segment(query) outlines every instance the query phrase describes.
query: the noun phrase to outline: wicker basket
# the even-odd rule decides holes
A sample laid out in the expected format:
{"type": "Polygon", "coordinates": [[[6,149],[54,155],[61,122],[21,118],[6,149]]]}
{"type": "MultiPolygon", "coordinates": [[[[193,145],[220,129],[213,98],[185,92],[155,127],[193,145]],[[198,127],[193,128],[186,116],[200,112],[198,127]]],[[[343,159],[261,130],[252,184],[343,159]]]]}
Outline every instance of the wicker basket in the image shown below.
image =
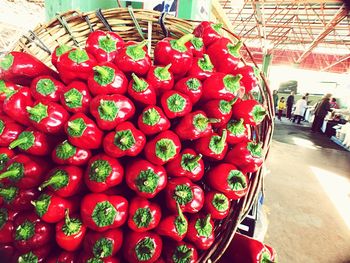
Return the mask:
{"type": "MultiPolygon", "coordinates": [[[[24,51],[32,54],[47,64],[51,66],[50,57],[51,53],[57,45],[64,44],[83,47],[88,36],[91,31],[99,29],[104,30],[111,30],[117,33],[125,40],[132,40],[139,41],[143,39],[149,39],[153,47],[160,40],[168,35],[176,38],[192,31],[194,27],[198,22],[179,19],[175,17],[166,17],[158,12],[144,10],[120,9],[118,8],[101,11],[85,13],[81,13],[74,11],[70,11],[60,15],[55,19],[46,24],[40,25],[33,31],[31,31],[17,42],[13,50],[20,51],[24,51]]],[[[248,194],[233,204],[229,216],[217,224],[215,228],[216,241],[211,248],[200,255],[200,262],[217,262],[225,251],[233,237],[238,225],[248,212],[257,198],[258,194],[262,188],[263,174],[263,167],[257,172],[250,175],[250,184],[248,194]]],[[[257,140],[263,143],[263,148],[267,155],[273,131],[273,117],[274,113],[271,93],[269,89],[263,73],[260,73],[262,84],[260,87],[260,99],[268,111],[267,116],[263,122],[251,132],[252,136],[257,140]]],[[[256,65],[251,54],[244,44],[242,54],[256,65]]],[[[240,39],[234,34],[226,30],[226,34],[230,37],[240,39]]],[[[246,60],[242,58],[242,62],[246,64],[246,60]]]]}

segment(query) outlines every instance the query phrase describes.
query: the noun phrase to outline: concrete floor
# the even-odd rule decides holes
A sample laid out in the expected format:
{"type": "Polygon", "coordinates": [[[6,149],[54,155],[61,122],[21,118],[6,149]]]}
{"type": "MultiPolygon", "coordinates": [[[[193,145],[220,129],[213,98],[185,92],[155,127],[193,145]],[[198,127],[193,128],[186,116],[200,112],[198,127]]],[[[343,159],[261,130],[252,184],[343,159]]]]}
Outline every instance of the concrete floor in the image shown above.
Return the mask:
{"type": "Polygon", "coordinates": [[[270,171],[265,180],[265,209],[269,222],[265,243],[272,245],[277,251],[279,255],[279,262],[287,263],[291,262],[296,263],[350,263],[350,152],[344,151],[323,135],[310,133],[308,127],[294,125],[285,120],[276,122],[274,137],[267,164],[270,171]]]}

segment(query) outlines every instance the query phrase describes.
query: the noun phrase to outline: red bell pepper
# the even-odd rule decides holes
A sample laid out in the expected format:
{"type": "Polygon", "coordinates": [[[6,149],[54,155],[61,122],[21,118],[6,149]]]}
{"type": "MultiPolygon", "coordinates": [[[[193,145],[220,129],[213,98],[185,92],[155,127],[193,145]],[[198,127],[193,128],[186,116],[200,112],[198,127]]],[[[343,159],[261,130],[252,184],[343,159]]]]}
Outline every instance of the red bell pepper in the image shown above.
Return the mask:
{"type": "Polygon", "coordinates": [[[86,50],[95,57],[98,62],[109,62],[113,61],[116,55],[120,49],[124,46],[124,42],[122,38],[117,34],[113,32],[107,32],[99,30],[90,33],[86,41],[86,50]]]}
{"type": "Polygon", "coordinates": [[[146,142],[146,138],[144,134],[139,130],[130,122],[123,122],[117,126],[114,132],[110,132],[104,137],[103,144],[103,148],[106,154],[110,156],[115,158],[119,158],[125,156],[137,156],[143,149],[146,142]]]}
{"type": "Polygon", "coordinates": [[[91,157],[92,154],[90,150],[79,148],[76,147],[72,145],[66,140],[56,146],[51,155],[52,159],[53,162],[61,165],[63,164],[68,165],[72,165],[81,166],[86,164],[91,157]]]}
{"type": "Polygon", "coordinates": [[[65,219],[56,224],[56,231],[55,238],[58,245],[63,249],[67,251],[75,251],[79,249],[82,244],[86,231],[86,226],[82,224],[81,220],[77,216],[71,217],[69,215],[69,210],[67,209],[65,213],[65,219]]]}
{"type": "Polygon", "coordinates": [[[42,178],[44,174],[48,168],[48,164],[43,161],[43,160],[22,154],[18,154],[9,160],[5,168],[0,175],[0,179],[1,181],[5,180],[6,182],[10,182],[14,185],[22,189],[28,189],[36,187],[42,182],[42,178]]]}
{"type": "Polygon", "coordinates": [[[192,244],[183,242],[170,242],[172,243],[167,243],[166,242],[164,252],[165,250],[165,258],[166,262],[171,263],[185,262],[188,263],[197,263],[198,261],[198,254],[196,249],[192,244]]]}
{"type": "Polygon", "coordinates": [[[229,73],[233,73],[236,68],[241,60],[240,49],[243,43],[240,41],[233,45],[230,39],[224,37],[214,42],[207,50],[207,54],[211,57],[210,58],[215,67],[218,72],[229,73]]]}
{"type": "Polygon", "coordinates": [[[192,52],[194,57],[202,57],[205,53],[205,49],[206,51],[203,41],[204,40],[200,37],[193,37],[190,41],[185,44],[190,48],[192,52]]]}
{"type": "Polygon", "coordinates": [[[277,262],[277,253],[275,249],[270,246],[266,244],[263,245],[268,249],[268,252],[269,250],[271,256],[271,260],[277,262]]]}
{"type": "Polygon", "coordinates": [[[75,80],[87,80],[89,76],[93,73],[93,67],[97,65],[96,59],[90,54],[83,49],[73,49],[61,55],[59,60],[57,62],[57,67],[60,77],[66,85],[75,80]]]}
{"type": "Polygon", "coordinates": [[[216,99],[224,99],[229,101],[237,97],[240,86],[240,80],[243,76],[239,75],[234,76],[234,75],[218,72],[213,74],[203,82],[203,94],[201,98],[204,101],[216,99]]]}
{"type": "MultiPolygon", "coordinates": [[[[12,243],[14,241],[13,236],[14,230],[14,222],[13,222],[17,214],[18,213],[13,211],[2,207],[1,209],[0,207],[0,244],[12,243]]],[[[2,257],[2,252],[0,248],[0,254],[2,257]]]]}
{"type": "Polygon", "coordinates": [[[185,94],[181,94],[183,93],[173,90],[169,90],[171,91],[166,91],[161,97],[161,104],[165,114],[168,118],[172,119],[178,117],[184,116],[191,112],[192,108],[192,104],[190,98],[185,94]]]}
{"type": "Polygon", "coordinates": [[[197,37],[201,37],[205,46],[208,47],[217,40],[221,38],[220,31],[222,27],[222,24],[214,24],[213,22],[203,21],[198,25],[197,25],[193,32],[193,34],[197,37]]]}
{"type": "Polygon", "coordinates": [[[126,77],[123,72],[118,69],[113,63],[108,62],[104,63],[98,65],[93,68],[94,73],[88,78],[88,85],[89,89],[93,96],[107,94],[123,94],[127,92],[128,81],[126,77]]]}
{"type": "Polygon", "coordinates": [[[177,157],[166,164],[166,168],[168,176],[175,177],[186,177],[193,181],[198,181],[203,177],[204,173],[204,163],[202,159],[202,155],[196,153],[192,148],[187,148],[182,151],[177,157]]]}
{"type": "Polygon", "coordinates": [[[239,233],[235,233],[233,239],[225,253],[222,258],[220,262],[225,263],[228,259],[230,262],[245,263],[270,263],[277,262],[275,258],[274,259],[269,250],[264,244],[259,241],[239,233]]]}
{"type": "Polygon", "coordinates": [[[216,72],[216,70],[209,57],[207,54],[204,54],[203,57],[198,57],[193,60],[193,63],[191,68],[188,73],[188,76],[196,78],[202,81],[203,81],[209,77],[214,73],[216,72]]]}
{"type": "Polygon", "coordinates": [[[123,180],[124,172],[123,166],[121,165],[117,159],[112,158],[105,154],[101,153],[101,154],[96,155],[90,159],[87,169],[85,170],[84,179],[85,183],[89,190],[96,193],[103,192],[108,189],[115,186],[120,184],[123,180]]]}
{"type": "Polygon", "coordinates": [[[148,72],[147,75],[146,79],[149,84],[154,87],[158,95],[165,91],[168,90],[172,89],[174,85],[174,78],[173,74],[168,70],[171,66],[171,64],[168,65],[164,67],[160,66],[152,66],[148,72]]]}
{"type": "Polygon", "coordinates": [[[10,262],[12,261],[15,254],[16,250],[13,245],[14,244],[0,244],[0,254],[3,261],[4,259],[4,262],[10,262]]]}
{"type": "Polygon", "coordinates": [[[165,115],[162,109],[157,106],[149,106],[145,108],[144,108],[141,114],[139,115],[138,120],[138,126],[141,131],[146,135],[153,135],[162,131],[168,130],[170,127],[170,122],[165,115]]]}
{"type": "Polygon", "coordinates": [[[54,255],[49,258],[48,258],[46,263],[74,263],[78,262],[77,259],[78,254],[74,252],[70,252],[63,250],[62,251],[58,251],[59,253],[54,255]]]}
{"type": "Polygon", "coordinates": [[[7,163],[15,154],[11,149],[3,147],[4,148],[0,147],[0,171],[2,171],[5,167],[7,163]]]}
{"type": "Polygon", "coordinates": [[[147,52],[147,42],[146,40],[140,43],[132,41],[126,42],[124,47],[120,49],[115,58],[114,62],[121,71],[128,74],[134,73],[142,76],[146,75],[149,70],[151,66],[151,59],[147,52]]]}
{"type": "Polygon", "coordinates": [[[175,128],[174,130],[181,140],[195,140],[199,138],[207,136],[212,133],[212,127],[211,123],[218,121],[216,120],[211,120],[207,117],[203,111],[194,111],[189,114],[185,115],[179,122],[175,128]]]}
{"type": "Polygon", "coordinates": [[[258,170],[261,166],[263,164],[264,156],[261,143],[257,143],[253,141],[246,141],[237,144],[233,146],[233,147],[227,154],[225,161],[234,165],[238,167],[242,172],[247,173],[254,172],[258,170]]]}
{"type": "Polygon", "coordinates": [[[147,161],[142,159],[133,159],[126,167],[125,178],[126,176],[126,183],[130,189],[136,192],[139,196],[147,198],[152,198],[158,194],[162,190],[166,187],[167,181],[167,175],[165,170],[162,166],[158,166],[154,165],[147,161]]]}
{"type": "Polygon", "coordinates": [[[66,122],[64,128],[68,138],[68,141],[74,146],[86,149],[95,149],[99,148],[102,143],[103,136],[103,132],[98,128],[94,121],[89,118],[83,113],[76,113],[66,122]]]}
{"type": "Polygon", "coordinates": [[[156,104],[156,92],[154,87],[144,79],[143,78],[139,78],[136,74],[132,73],[132,75],[131,73],[132,79],[129,83],[128,88],[128,94],[134,101],[139,103],[143,105],[152,105],[156,104]]]}
{"type": "Polygon", "coordinates": [[[249,133],[247,125],[244,124],[244,120],[241,118],[240,120],[236,120],[232,119],[223,127],[220,128],[219,132],[222,132],[223,128],[227,130],[227,140],[226,140],[228,144],[235,144],[249,140],[248,139],[249,133]]]}
{"type": "Polygon", "coordinates": [[[116,94],[110,95],[101,95],[97,96],[91,101],[90,108],[90,113],[94,116],[97,123],[100,129],[105,130],[111,130],[115,128],[118,124],[130,118],[134,115],[135,111],[135,107],[132,101],[128,98],[122,95],[116,94]]]}
{"type": "Polygon", "coordinates": [[[52,192],[61,197],[69,197],[74,195],[78,193],[81,188],[82,181],[83,177],[83,171],[81,168],[74,166],[59,166],[49,171],[46,179],[39,187],[40,192],[47,187],[52,192]]]}
{"type": "Polygon", "coordinates": [[[21,87],[21,86],[14,84],[16,83],[5,81],[0,79],[0,102],[2,102],[10,95],[16,91],[22,88],[21,87]]]}
{"type": "Polygon", "coordinates": [[[0,114],[0,147],[8,147],[11,142],[17,138],[19,134],[23,131],[23,127],[15,122],[14,120],[6,116],[1,116],[0,114]]]}
{"type": "Polygon", "coordinates": [[[188,229],[188,231],[186,237],[189,241],[195,245],[198,249],[205,250],[209,249],[211,247],[215,240],[214,231],[214,223],[211,219],[211,215],[209,214],[206,215],[197,213],[190,218],[188,229]]]}
{"type": "Polygon", "coordinates": [[[242,118],[243,119],[245,124],[248,124],[254,126],[259,125],[264,119],[266,115],[266,111],[264,107],[255,100],[242,100],[234,104],[232,111],[233,118],[238,119],[242,118]]]}
{"type": "Polygon", "coordinates": [[[183,177],[173,178],[169,180],[165,191],[167,204],[169,209],[174,212],[177,211],[177,203],[179,204],[182,211],[190,213],[196,213],[202,209],[204,202],[204,193],[201,187],[191,182],[189,178],[183,177]]]}
{"type": "Polygon", "coordinates": [[[183,213],[179,204],[177,202],[177,214],[170,215],[166,217],[163,217],[158,226],[156,229],[157,234],[170,238],[177,241],[181,241],[186,235],[188,228],[188,222],[187,218],[183,215],[183,213]]]}
{"type": "Polygon", "coordinates": [[[34,79],[31,83],[31,84],[30,88],[32,97],[36,100],[43,101],[49,101],[58,102],[60,98],[60,94],[61,94],[65,87],[64,84],[54,78],[50,76],[46,75],[47,76],[40,76],[34,79]]]}
{"type": "Polygon", "coordinates": [[[28,53],[13,51],[3,57],[0,61],[0,79],[7,81],[11,81],[17,84],[24,85],[30,85],[31,81],[35,78],[39,76],[45,75],[49,75],[56,78],[58,77],[57,73],[48,67],[42,62],[38,59],[28,53]]]}
{"type": "Polygon", "coordinates": [[[67,111],[60,104],[52,102],[46,102],[48,101],[42,102],[38,101],[31,107],[26,107],[27,113],[32,126],[41,131],[45,133],[56,134],[62,132],[64,124],[68,121],[69,115],[67,111]]]}
{"type": "Polygon", "coordinates": [[[116,228],[121,226],[125,223],[127,219],[128,205],[128,201],[124,197],[116,195],[108,196],[104,194],[95,193],[91,193],[84,196],[84,197],[81,203],[81,217],[84,225],[89,228],[96,231],[101,232],[105,231],[109,229],[116,228]]]}
{"type": "Polygon", "coordinates": [[[46,263],[46,260],[51,251],[52,246],[50,245],[52,244],[46,244],[46,245],[30,251],[26,253],[17,253],[14,257],[14,262],[29,263],[34,263],[32,262],[39,263],[46,263]]]}
{"type": "Polygon", "coordinates": [[[189,77],[179,79],[175,85],[174,90],[175,90],[187,95],[191,101],[193,105],[198,102],[202,95],[202,83],[197,78],[189,77]]]}
{"type": "Polygon", "coordinates": [[[259,76],[258,69],[254,67],[254,68],[248,65],[244,65],[246,66],[238,67],[232,72],[232,73],[236,75],[238,74],[242,75],[241,84],[245,89],[245,93],[247,94],[253,89],[259,85],[259,80],[258,82],[259,76]]]}
{"type": "Polygon", "coordinates": [[[130,263],[137,263],[141,262],[146,263],[153,263],[160,257],[162,250],[163,245],[162,240],[158,235],[151,232],[144,232],[140,233],[136,232],[131,232],[126,235],[126,238],[124,248],[124,258],[130,263]]]}
{"type": "Polygon", "coordinates": [[[225,163],[222,163],[210,169],[206,176],[206,180],[211,188],[223,193],[229,198],[233,200],[236,200],[242,197],[247,193],[249,181],[248,177],[239,170],[233,165],[225,163]]]}
{"type": "Polygon", "coordinates": [[[89,231],[86,235],[84,239],[84,251],[89,254],[91,254],[95,257],[100,259],[109,258],[115,256],[120,249],[123,243],[123,233],[119,228],[110,229],[105,231],[106,232],[101,232],[89,231]]]}
{"type": "Polygon", "coordinates": [[[54,194],[50,193],[44,193],[39,196],[36,200],[32,201],[32,203],[38,216],[45,222],[50,223],[57,223],[62,220],[65,216],[65,210],[68,209],[72,212],[76,210],[76,207],[74,207],[74,201],[60,197],[54,194]]]}
{"type": "Polygon", "coordinates": [[[9,146],[10,150],[17,147],[22,151],[26,153],[39,156],[43,156],[47,155],[51,152],[53,147],[52,142],[48,136],[47,135],[47,134],[41,132],[31,127],[25,130],[21,133],[19,135],[16,140],[12,141],[9,146]]]}
{"type": "Polygon", "coordinates": [[[97,258],[92,255],[88,255],[83,252],[79,257],[80,261],[78,262],[85,263],[120,263],[120,262],[119,258],[115,257],[101,258],[97,258]]]}
{"type": "Polygon", "coordinates": [[[155,137],[147,142],[144,150],[144,154],[147,160],[157,165],[162,165],[173,159],[178,155],[181,150],[181,143],[179,138],[174,132],[167,130],[169,131],[164,131],[160,133],[155,137]]]}
{"type": "Polygon", "coordinates": [[[89,107],[91,99],[91,95],[90,94],[87,86],[84,82],[78,81],[73,81],[65,88],[61,94],[60,99],[60,101],[62,105],[66,110],[70,112],[75,113],[81,112],[86,113],[89,111],[89,107]]]}
{"type": "Polygon", "coordinates": [[[225,197],[225,194],[218,192],[214,191],[210,191],[205,193],[204,208],[204,209],[207,213],[211,215],[212,219],[221,219],[219,220],[226,218],[229,212],[230,208],[230,201],[226,195],[225,197]]]}
{"type": "Polygon", "coordinates": [[[190,48],[185,44],[195,37],[191,33],[183,36],[179,39],[165,38],[158,42],[157,43],[154,49],[154,61],[156,65],[161,65],[165,66],[171,64],[170,70],[174,75],[176,77],[184,76],[188,72],[192,65],[193,59],[193,54],[190,48]]]}
{"type": "Polygon", "coordinates": [[[231,118],[232,114],[232,106],[236,101],[238,99],[232,99],[231,101],[223,100],[215,99],[217,100],[211,100],[207,102],[203,105],[201,107],[208,117],[209,118],[220,120],[211,125],[215,128],[222,127],[227,123],[228,123],[231,118]]]}
{"type": "Polygon", "coordinates": [[[7,96],[3,103],[3,110],[5,114],[17,122],[26,126],[30,126],[30,121],[26,112],[26,108],[32,106],[33,102],[31,97],[30,94],[30,89],[26,87],[21,87],[23,88],[13,91],[11,91],[7,96]]]}
{"type": "Polygon", "coordinates": [[[51,242],[52,238],[53,230],[51,225],[42,221],[35,213],[31,212],[32,213],[25,213],[19,214],[16,218],[14,222],[15,231],[14,232],[14,245],[19,251],[24,252],[28,252],[39,248],[45,246],[51,242]]]}
{"type": "Polygon", "coordinates": [[[215,133],[213,133],[209,136],[203,137],[195,141],[194,148],[195,146],[196,151],[204,156],[208,157],[213,160],[223,160],[225,156],[228,149],[228,146],[226,141],[227,135],[227,131],[224,129],[221,136],[215,133]]]}
{"type": "Polygon", "coordinates": [[[128,227],[133,231],[138,232],[144,232],[156,228],[158,225],[162,216],[160,207],[157,203],[152,203],[145,198],[141,197],[134,197],[131,201],[129,207],[128,227]]]}
{"type": "Polygon", "coordinates": [[[31,203],[32,200],[37,198],[39,194],[37,190],[35,189],[21,189],[17,187],[13,186],[8,186],[10,187],[4,187],[0,188],[0,198],[4,201],[4,205],[3,206],[13,210],[18,211],[32,210],[33,207],[31,203]]]}
{"type": "Polygon", "coordinates": [[[63,44],[57,46],[56,47],[53,52],[51,56],[51,60],[52,64],[56,67],[57,70],[57,64],[61,56],[66,53],[73,49],[73,48],[67,45],[63,44]]]}

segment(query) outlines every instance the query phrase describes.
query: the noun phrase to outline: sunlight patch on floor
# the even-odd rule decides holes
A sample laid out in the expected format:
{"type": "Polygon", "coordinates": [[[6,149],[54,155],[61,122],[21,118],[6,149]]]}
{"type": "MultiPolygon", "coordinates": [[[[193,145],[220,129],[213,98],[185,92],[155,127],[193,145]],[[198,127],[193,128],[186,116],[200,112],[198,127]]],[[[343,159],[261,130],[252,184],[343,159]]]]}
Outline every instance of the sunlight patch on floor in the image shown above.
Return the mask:
{"type": "Polygon", "coordinates": [[[297,145],[302,147],[315,150],[320,148],[319,146],[315,145],[312,141],[298,137],[292,137],[293,142],[297,145]]]}

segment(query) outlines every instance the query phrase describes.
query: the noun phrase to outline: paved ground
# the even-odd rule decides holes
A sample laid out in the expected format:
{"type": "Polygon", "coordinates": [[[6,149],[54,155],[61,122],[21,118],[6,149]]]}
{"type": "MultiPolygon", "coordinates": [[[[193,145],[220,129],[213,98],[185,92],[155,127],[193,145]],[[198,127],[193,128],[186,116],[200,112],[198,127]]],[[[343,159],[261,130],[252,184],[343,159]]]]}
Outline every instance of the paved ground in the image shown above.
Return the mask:
{"type": "Polygon", "coordinates": [[[311,134],[308,127],[297,126],[285,121],[277,121],[276,128],[267,167],[272,171],[267,177],[265,183],[266,194],[265,199],[265,205],[268,212],[269,225],[265,242],[270,244],[278,250],[280,262],[287,263],[291,262],[296,263],[350,263],[350,153],[343,150],[332,142],[325,136],[317,134],[311,134]]]}

